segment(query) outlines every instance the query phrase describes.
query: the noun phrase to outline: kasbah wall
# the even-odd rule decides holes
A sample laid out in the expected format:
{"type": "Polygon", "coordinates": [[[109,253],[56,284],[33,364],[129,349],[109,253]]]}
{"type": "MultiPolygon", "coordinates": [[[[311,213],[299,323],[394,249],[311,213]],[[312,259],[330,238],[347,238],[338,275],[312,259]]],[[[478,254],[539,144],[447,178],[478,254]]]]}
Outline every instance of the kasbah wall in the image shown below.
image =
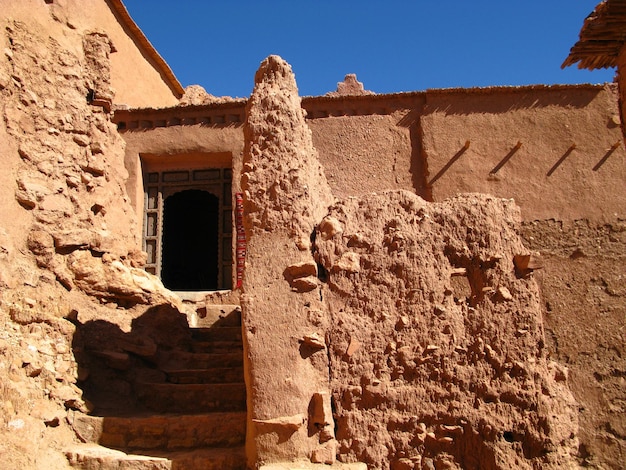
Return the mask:
{"type": "MultiPolygon", "coordinates": [[[[0,462],[3,468],[45,469],[182,468],[340,468],[405,469],[622,468],[626,460],[625,375],[626,270],[625,158],[618,84],[441,90],[383,95],[367,93],[352,75],[326,96],[299,98],[292,68],[275,55],[261,63],[250,99],[215,98],[192,86],[185,92],[117,0],[44,0],[1,1],[2,29],[0,36],[0,324],[0,462]],[[246,258],[240,287],[185,299],[143,269],[149,255],[144,252],[145,172],[214,167],[232,169],[232,196],[242,194],[241,218],[232,215],[238,234],[245,234],[246,258]],[[207,399],[213,377],[198,383],[173,382],[168,373],[197,359],[191,325],[227,304],[241,306],[239,337],[243,344],[244,408],[237,414],[227,396],[207,399]],[[193,395],[160,395],[176,385],[193,395]],[[123,74],[131,63],[137,79],[123,74]]],[[[241,247],[233,238],[233,261],[241,247]]]]}

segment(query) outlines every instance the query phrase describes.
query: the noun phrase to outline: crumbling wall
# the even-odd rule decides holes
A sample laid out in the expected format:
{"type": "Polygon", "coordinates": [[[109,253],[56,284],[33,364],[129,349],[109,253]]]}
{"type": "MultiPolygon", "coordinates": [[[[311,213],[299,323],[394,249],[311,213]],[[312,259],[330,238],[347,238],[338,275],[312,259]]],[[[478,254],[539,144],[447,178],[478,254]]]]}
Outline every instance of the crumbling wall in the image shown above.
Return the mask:
{"type": "Polygon", "coordinates": [[[242,299],[249,409],[248,462],[308,459],[318,462],[364,462],[373,468],[558,468],[574,464],[578,445],[577,406],[567,386],[567,370],[546,358],[540,294],[532,273],[532,254],[522,244],[517,232],[520,213],[513,201],[483,196],[458,197],[440,204],[431,204],[409,192],[401,191],[347,198],[334,203],[304,125],[292,72],[282,60],[272,56],[262,63],[247,110],[242,184],[248,247],[242,299]]]}
{"type": "Polygon", "coordinates": [[[142,255],[137,251],[138,243],[134,230],[127,230],[137,224],[124,190],[127,173],[124,167],[124,145],[110,119],[105,102],[112,92],[107,82],[108,54],[103,48],[110,47],[104,33],[87,33],[84,38],[85,59],[59,47],[53,38],[37,37],[23,23],[15,22],[8,25],[6,32],[11,44],[9,66],[13,86],[5,88],[4,116],[8,134],[16,144],[21,161],[16,171],[15,200],[26,210],[31,212],[33,224],[25,241],[41,267],[53,272],[57,280],[68,290],[76,286],[98,296],[128,296],[131,301],[143,295],[142,282],[147,289],[150,283],[139,270],[131,271],[130,265],[140,265],[142,255]]]}
{"type": "Polygon", "coordinates": [[[83,397],[81,387],[91,371],[77,367],[77,326],[92,319],[104,319],[128,331],[134,316],[141,315],[148,305],[176,305],[178,301],[154,278],[139,268],[143,260],[133,228],[137,223],[125,193],[124,144],[111,121],[108,105],[112,90],[108,81],[110,42],[104,32],[77,32],[66,26],[41,30],[36,22],[8,20],[2,22],[0,73],[1,159],[4,171],[1,203],[4,216],[0,225],[0,348],[2,355],[0,374],[4,377],[0,391],[0,460],[4,468],[64,468],[67,463],[60,451],[75,438],[70,426],[74,412],[88,412],[92,407],[83,397]]]}
{"type": "Polygon", "coordinates": [[[81,35],[86,31],[105,31],[115,51],[110,58],[110,83],[115,92],[116,103],[134,107],[159,106],[172,106],[178,103],[176,87],[162,75],[163,71],[152,56],[154,52],[143,48],[132,29],[130,17],[124,18],[118,11],[124,8],[119,1],[111,2],[107,0],[91,0],[87,6],[83,0],[22,0],[18,2],[11,0],[0,0],[0,9],[3,19],[10,18],[29,21],[39,33],[45,32],[56,38],[60,45],[69,50],[81,49],[81,42],[77,40],[76,34],[81,35]],[[62,31],[70,32],[64,35],[62,31]]]}
{"type": "Polygon", "coordinates": [[[367,462],[372,468],[397,469],[428,468],[563,468],[574,464],[577,450],[577,407],[567,386],[567,370],[546,357],[540,294],[531,272],[514,257],[528,254],[516,232],[519,213],[513,202],[485,196],[457,197],[439,204],[429,204],[409,192],[393,192],[338,201],[317,228],[315,245],[316,257],[327,273],[328,293],[326,297],[331,313],[328,336],[339,460],[367,462]]]}

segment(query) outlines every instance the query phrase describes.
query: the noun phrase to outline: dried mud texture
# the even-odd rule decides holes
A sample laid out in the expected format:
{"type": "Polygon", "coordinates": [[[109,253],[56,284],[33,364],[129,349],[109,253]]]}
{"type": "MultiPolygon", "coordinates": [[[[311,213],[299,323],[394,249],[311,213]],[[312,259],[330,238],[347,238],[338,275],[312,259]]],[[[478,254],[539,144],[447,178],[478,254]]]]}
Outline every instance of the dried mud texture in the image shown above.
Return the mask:
{"type": "Polygon", "coordinates": [[[108,79],[110,43],[104,33],[87,32],[82,40],[83,56],[62,47],[51,37],[36,37],[23,23],[13,22],[7,26],[6,32],[10,45],[8,65],[13,82],[3,90],[5,105],[3,110],[7,133],[16,143],[21,160],[17,173],[16,201],[25,209],[32,213],[33,223],[27,237],[27,247],[36,257],[38,266],[54,273],[57,280],[68,290],[77,287],[93,296],[133,303],[145,303],[156,300],[175,302],[158,281],[138,268],[143,262],[134,231],[129,229],[137,224],[124,189],[124,182],[128,176],[123,164],[124,144],[107,112],[113,95],[108,79]]]}
{"type": "Polygon", "coordinates": [[[124,146],[108,111],[113,94],[109,81],[109,55],[112,46],[104,33],[89,31],[81,33],[68,27],[39,28],[37,22],[27,23],[8,20],[2,23],[0,69],[0,149],[5,178],[12,179],[4,189],[6,197],[0,200],[3,210],[0,233],[0,374],[3,378],[0,388],[0,463],[3,468],[66,468],[67,462],[61,450],[76,438],[69,426],[73,411],[88,412],[92,406],[83,397],[83,385],[90,372],[80,369],[75,356],[79,351],[75,345],[77,325],[97,320],[128,330],[133,319],[143,314],[147,305],[174,304],[178,302],[159,280],[140,269],[144,258],[132,229],[137,223],[124,188],[127,173],[123,164],[124,146]]]}
{"type": "Polygon", "coordinates": [[[598,224],[582,219],[569,224],[556,221],[536,221],[523,224],[522,232],[526,245],[541,252],[545,268],[537,275],[545,305],[546,345],[552,357],[570,369],[569,380],[571,390],[579,404],[580,440],[579,458],[587,468],[623,468],[626,457],[626,258],[626,223],[619,219],[609,223],[598,224]]]}
{"type": "Polygon", "coordinates": [[[311,132],[306,125],[294,77],[289,65],[278,56],[270,56],[261,65],[255,77],[255,87],[247,106],[247,118],[244,126],[245,144],[243,160],[244,220],[247,242],[247,257],[243,283],[242,310],[246,356],[248,403],[247,453],[249,462],[271,462],[309,459],[317,463],[332,463],[335,458],[334,424],[331,413],[328,362],[322,328],[327,316],[321,297],[317,266],[312,256],[310,237],[317,222],[322,219],[333,199],[311,140],[311,132]]]}
{"type": "Polygon", "coordinates": [[[332,194],[312,143],[311,132],[306,124],[294,76],[289,65],[278,56],[270,56],[261,65],[255,76],[255,87],[247,105],[247,118],[244,130],[245,143],[242,179],[246,217],[246,229],[251,235],[260,231],[275,231],[286,228],[292,236],[308,238],[314,227],[332,201],[332,194]]]}
{"type": "Polygon", "coordinates": [[[567,370],[546,357],[540,295],[532,274],[522,279],[515,275],[513,256],[528,253],[516,232],[520,212],[512,201],[473,194],[430,205],[412,193],[401,191],[348,199],[335,204],[316,231],[315,254],[327,273],[331,316],[328,336],[339,461],[364,461],[372,468],[393,469],[461,468],[465,469],[564,468],[575,466],[578,447],[577,406],[567,385],[567,370]]]}
{"type": "Polygon", "coordinates": [[[179,104],[182,106],[197,106],[221,103],[226,103],[235,101],[237,99],[227,96],[219,97],[209,94],[201,85],[190,85],[185,88],[184,93],[180,100],[179,104]]]}

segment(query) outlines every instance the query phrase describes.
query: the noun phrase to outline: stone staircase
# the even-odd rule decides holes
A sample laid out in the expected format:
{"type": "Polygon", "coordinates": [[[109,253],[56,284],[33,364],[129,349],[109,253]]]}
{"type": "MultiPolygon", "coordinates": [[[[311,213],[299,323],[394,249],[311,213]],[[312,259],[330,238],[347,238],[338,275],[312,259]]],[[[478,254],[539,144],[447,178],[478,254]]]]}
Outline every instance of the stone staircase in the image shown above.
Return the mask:
{"type": "Polygon", "coordinates": [[[245,469],[246,393],[243,375],[243,356],[240,307],[232,305],[211,306],[204,318],[194,319],[190,346],[183,349],[159,350],[151,359],[155,367],[150,373],[136,374],[138,378],[133,382],[134,398],[137,404],[136,411],[125,411],[115,416],[93,416],[75,413],[72,426],[83,443],[67,450],[66,455],[72,467],[88,470],[158,470],[165,469],[180,470],[245,469]]]}

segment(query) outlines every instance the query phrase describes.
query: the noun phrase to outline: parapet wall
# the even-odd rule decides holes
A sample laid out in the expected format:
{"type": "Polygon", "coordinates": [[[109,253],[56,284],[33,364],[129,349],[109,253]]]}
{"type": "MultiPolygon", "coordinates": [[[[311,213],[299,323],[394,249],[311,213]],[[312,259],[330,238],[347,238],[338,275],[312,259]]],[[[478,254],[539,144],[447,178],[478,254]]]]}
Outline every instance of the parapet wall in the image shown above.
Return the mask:
{"type": "MultiPolygon", "coordinates": [[[[617,92],[613,85],[570,85],[565,86],[438,90],[403,94],[304,98],[303,103],[315,147],[334,193],[341,198],[392,189],[409,189],[427,200],[440,201],[460,193],[479,192],[514,199],[521,208],[523,220],[557,219],[567,221],[582,219],[605,221],[622,214],[626,196],[620,189],[626,175],[617,92]]],[[[185,147],[228,148],[238,161],[243,147],[243,136],[239,131],[245,102],[208,106],[192,106],[155,110],[117,111],[116,118],[128,144],[127,165],[131,174],[130,192],[136,164],[131,162],[143,149],[155,146],[150,142],[163,141],[158,146],[163,153],[174,153],[166,146],[185,147]],[[216,143],[203,145],[205,139],[216,143]]]]}
{"type": "Polygon", "coordinates": [[[429,94],[421,124],[423,136],[423,154],[428,166],[428,182],[433,200],[442,200],[462,192],[479,192],[515,199],[522,209],[522,215],[525,220],[553,218],[568,221],[579,219],[606,220],[623,213],[626,194],[621,190],[626,173],[616,90],[613,86],[555,89],[512,90],[502,93],[445,93],[429,94]]]}
{"type": "Polygon", "coordinates": [[[345,98],[336,100],[308,98],[302,102],[307,110],[315,144],[334,191],[340,196],[353,196],[386,189],[410,189],[428,200],[440,201],[460,193],[479,192],[514,199],[521,208],[524,220],[553,218],[570,221],[581,219],[605,220],[623,212],[625,194],[620,189],[625,176],[624,155],[616,90],[613,86],[580,85],[568,86],[442,90],[411,94],[345,98]]]}

